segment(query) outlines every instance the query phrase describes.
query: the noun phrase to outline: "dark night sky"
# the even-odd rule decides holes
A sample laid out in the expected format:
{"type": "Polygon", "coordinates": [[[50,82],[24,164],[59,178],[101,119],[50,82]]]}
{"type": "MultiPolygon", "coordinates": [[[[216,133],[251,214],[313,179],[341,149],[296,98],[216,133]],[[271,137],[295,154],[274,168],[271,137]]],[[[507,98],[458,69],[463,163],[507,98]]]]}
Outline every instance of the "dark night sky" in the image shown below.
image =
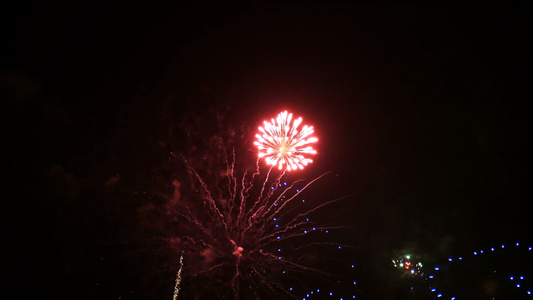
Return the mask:
{"type": "MultiPolygon", "coordinates": [[[[143,4],[112,1],[77,1],[71,4],[20,3],[0,10],[0,86],[4,143],[3,168],[8,174],[5,204],[7,240],[2,248],[8,251],[3,264],[19,293],[53,299],[149,299],[149,284],[139,285],[141,269],[129,255],[136,247],[132,240],[139,222],[136,212],[146,199],[125,196],[159,186],[163,179],[153,177],[165,164],[165,153],[187,148],[178,133],[180,120],[191,112],[208,119],[210,111],[223,111],[230,126],[253,128],[262,120],[288,108],[315,126],[320,140],[317,161],[304,172],[310,178],[329,170],[336,174],[331,190],[325,185],[319,195],[355,195],[342,209],[326,211],[339,221],[354,226],[347,239],[359,248],[358,258],[369,257],[362,268],[370,270],[391,251],[411,245],[438,256],[502,241],[531,240],[530,133],[531,65],[531,5],[419,5],[415,4],[355,5],[301,1],[289,4],[256,2],[237,5],[143,4]]],[[[385,300],[386,288],[372,293],[380,280],[378,271],[367,280],[367,297],[385,300]]]]}

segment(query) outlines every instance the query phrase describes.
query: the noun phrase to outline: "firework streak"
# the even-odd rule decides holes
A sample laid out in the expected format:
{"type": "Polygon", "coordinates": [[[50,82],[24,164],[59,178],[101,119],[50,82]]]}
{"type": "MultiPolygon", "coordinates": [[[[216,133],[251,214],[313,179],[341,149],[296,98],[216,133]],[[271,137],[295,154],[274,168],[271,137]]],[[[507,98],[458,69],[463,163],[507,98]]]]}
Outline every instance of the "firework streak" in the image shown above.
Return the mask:
{"type": "Polygon", "coordinates": [[[180,226],[180,246],[184,250],[189,262],[187,272],[180,276],[181,267],[175,284],[179,290],[178,280],[182,276],[187,276],[187,281],[202,291],[193,293],[196,299],[214,297],[221,297],[230,299],[249,298],[257,299],[294,298],[296,292],[302,292],[307,283],[305,279],[313,274],[325,279],[332,276],[311,264],[302,262],[301,257],[306,249],[322,246],[333,249],[342,248],[337,244],[326,242],[324,236],[330,229],[343,227],[327,225],[320,226],[310,221],[311,214],[327,205],[349,197],[343,197],[331,200],[312,206],[300,196],[312,184],[327,174],[327,172],[310,181],[297,180],[289,184],[284,181],[285,169],[274,176],[273,165],[264,176],[260,174],[258,157],[255,172],[246,170],[237,175],[235,168],[235,150],[230,161],[224,156],[222,171],[208,173],[212,176],[203,176],[184,159],[188,169],[191,192],[173,203],[172,212],[180,226]],[[307,235],[318,237],[322,236],[320,242],[309,237],[300,238],[307,235]],[[291,285],[294,283],[300,287],[299,291],[291,285]]]}

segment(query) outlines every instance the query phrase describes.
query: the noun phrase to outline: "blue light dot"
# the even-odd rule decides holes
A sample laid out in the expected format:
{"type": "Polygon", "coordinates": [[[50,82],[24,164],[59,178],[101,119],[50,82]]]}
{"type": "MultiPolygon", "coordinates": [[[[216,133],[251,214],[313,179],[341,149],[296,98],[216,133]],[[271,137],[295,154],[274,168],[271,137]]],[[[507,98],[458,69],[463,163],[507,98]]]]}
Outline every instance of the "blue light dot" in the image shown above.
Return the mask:
{"type": "Polygon", "coordinates": [[[438,294],[437,297],[442,297],[442,294],[438,294]]]}
{"type": "Polygon", "coordinates": [[[278,236],[277,239],[280,240],[280,236],[278,236]]]}
{"type": "Polygon", "coordinates": [[[459,256],[459,260],[462,260],[464,258],[460,257],[459,256]]]}
{"type": "Polygon", "coordinates": [[[484,253],[484,251],[482,250],[480,250],[480,253],[484,253]]]}
{"type": "Polygon", "coordinates": [[[341,249],[343,247],[339,246],[338,245],[338,249],[341,249]]]}
{"type": "Polygon", "coordinates": [[[279,228],[279,224],[276,224],[275,227],[278,228],[279,228]]]}
{"type": "Polygon", "coordinates": [[[298,189],[295,191],[300,192],[300,190],[298,189]]]}
{"type": "Polygon", "coordinates": [[[436,269],[437,271],[441,269],[439,267],[435,267],[435,271],[436,269]]]}
{"type": "Polygon", "coordinates": [[[281,252],[281,250],[282,249],[278,248],[278,252],[281,252]]]}
{"type": "Polygon", "coordinates": [[[519,246],[519,243],[517,241],[516,246],[519,246]]]}
{"type": "Polygon", "coordinates": [[[431,292],[435,292],[436,290],[436,288],[432,288],[431,291],[431,292]]]}
{"type": "Polygon", "coordinates": [[[494,251],[495,250],[492,246],[491,249],[491,251],[494,251]]]}
{"type": "Polygon", "coordinates": [[[529,247],[528,249],[529,251],[532,250],[532,247],[529,247]]]}
{"type": "Polygon", "coordinates": [[[316,230],[316,227],[313,227],[313,230],[316,230]]]}
{"type": "Polygon", "coordinates": [[[333,296],[333,293],[331,292],[328,294],[331,296],[333,296]]]}
{"type": "Polygon", "coordinates": [[[429,275],[428,277],[431,279],[435,278],[434,277],[434,275],[429,275]]]}
{"type": "Polygon", "coordinates": [[[527,294],[529,294],[530,296],[531,292],[530,289],[529,291],[528,289],[527,294]]]}
{"type": "Polygon", "coordinates": [[[272,219],[275,221],[277,221],[277,218],[275,217],[272,219]]]}
{"type": "Polygon", "coordinates": [[[514,277],[512,276],[511,275],[510,280],[514,280],[514,277]]]}
{"type": "Polygon", "coordinates": [[[451,262],[452,260],[453,262],[453,258],[452,258],[447,259],[451,262]]]}
{"type": "Polygon", "coordinates": [[[505,248],[505,245],[502,245],[501,248],[505,248]]]}
{"type": "Polygon", "coordinates": [[[473,252],[475,256],[476,255],[479,254],[475,251],[473,252]]]}
{"type": "Polygon", "coordinates": [[[353,281],[353,284],[356,285],[358,283],[355,281],[353,281]]]}
{"type": "Polygon", "coordinates": [[[329,233],[329,230],[325,230],[326,233],[329,233]]]}
{"type": "Polygon", "coordinates": [[[287,185],[286,181],[285,183],[284,181],[284,185],[287,185]]]}
{"type": "Polygon", "coordinates": [[[280,188],[282,185],[283,184],[279,184],[280,188]]]}
{"type": "Polygon", "coordinates": [[[355,265],[353,264],[350,266],[353,268],[355,268],[355,265]]]}
{"type": "Polygon", "coordinates": [[[307,230],[304,230],[304,233],[307,234],[307,230]]]}
{"type": "Polygon", "coordinates": [[[290,287],[289,290],[292,291],[293,289],[293,287],[290,287]]]}
{"type": "Polygon", "coordinates": [[[280,260],[283,258],[280,256],[277,258],[280,260]]]}
{"type": "Polygon", "coordinates": [[[516,287],[519,288],[520,286],[520,284],[516,284],[516,287]]]}
{"type": "Polygon", "coordinates": [[[351,297],[354,299],[356,299],[356,296],[354,295],[351,297]]]}
{"type": "Polygon", "coordinates": [[[451,300],[455,300],[457,298],[455,297],[451,297],[451,300]]]}
{"type": "Polygon", "coordinates": [[[520,276],[520,279],[523,280],[524,278],[524,276],[520,276]]]}
{"type": "Polygon", "coordinates": [[[302,199],[302,202],[305,203],[305,201],[306,200],[302,199]]]}
{"type": "Polygon", "coordinates": [[[317,289],[317,292],[320,292],[320,289],[317,289]]]}

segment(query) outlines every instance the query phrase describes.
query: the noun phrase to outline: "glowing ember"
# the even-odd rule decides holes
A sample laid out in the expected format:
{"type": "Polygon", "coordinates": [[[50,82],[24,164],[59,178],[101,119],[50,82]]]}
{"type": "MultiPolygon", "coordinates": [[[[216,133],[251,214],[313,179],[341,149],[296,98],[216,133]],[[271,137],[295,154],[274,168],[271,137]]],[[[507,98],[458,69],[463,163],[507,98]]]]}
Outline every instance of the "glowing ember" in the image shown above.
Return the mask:
{"type": "Polygon", "coordinates": [[[276,120],[272,119],[271,122],[264,121],[264,127],[259,127],[259,131],[263,134],[256,134],[257,139],[254,143],[259,149],[259,157],[264,158],[266,163],[273,166],[278,165],[280,170],[285,169],[290,171],[298,168],[302,169],[308,164],[313,162],[312,159],[305,157],[305,154],[314,154],[318,153],[309,145],[318,141],[316,137],[310,136],[314,133],[313,126],[304,125],[300,131],[298,128],[302,121],[301,117],[293,121],[293,114],[286,111],[281,113],[277,116],[276,120]]]}

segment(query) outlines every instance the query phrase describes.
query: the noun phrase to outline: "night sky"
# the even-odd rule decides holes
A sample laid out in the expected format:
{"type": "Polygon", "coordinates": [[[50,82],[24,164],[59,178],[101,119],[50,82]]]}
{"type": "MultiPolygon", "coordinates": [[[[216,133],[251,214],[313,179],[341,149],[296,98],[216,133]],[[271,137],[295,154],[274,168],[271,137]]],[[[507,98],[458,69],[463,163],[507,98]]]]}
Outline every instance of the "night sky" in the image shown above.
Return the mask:
{"type": "Polygon", "coordinates": [[[317,185],[315,196],[324,200],[348,194],[350,199],[323,211],[324,219],[350,226],[339,238],[355,247],[351,258],[359,269],[360,299],[409,299],[386,270],[394,252],[413,249],[435,259],[501,243],[532,243],[530,115],[531,85],[532,5],[476,5],[420,4],[354,5],[338,2],[277,2],[251,1],[237,5],[137,3],[113,1],[75,1],[71,3],[16,3],[0,9],[0,93],[2,101],[4,187],[4,275],[20,299],[172,299],[173,273],[158,274],[158,270],[178,269],[149,245],[159,221],[143,219],[142,209],[159,203],[155,195],[172,195],[173,174],[168,158],[170,153],[190,154],[196,143],[186,133],[207,138],[234,130],[247,144],[240,144],[243,158],[254,152],[252,137],[260,122],[288,109],[316,127],[318,153],[314,163],[300,173],[302,178],[313,178],[331,170],[331,175],[317,185]]]}

